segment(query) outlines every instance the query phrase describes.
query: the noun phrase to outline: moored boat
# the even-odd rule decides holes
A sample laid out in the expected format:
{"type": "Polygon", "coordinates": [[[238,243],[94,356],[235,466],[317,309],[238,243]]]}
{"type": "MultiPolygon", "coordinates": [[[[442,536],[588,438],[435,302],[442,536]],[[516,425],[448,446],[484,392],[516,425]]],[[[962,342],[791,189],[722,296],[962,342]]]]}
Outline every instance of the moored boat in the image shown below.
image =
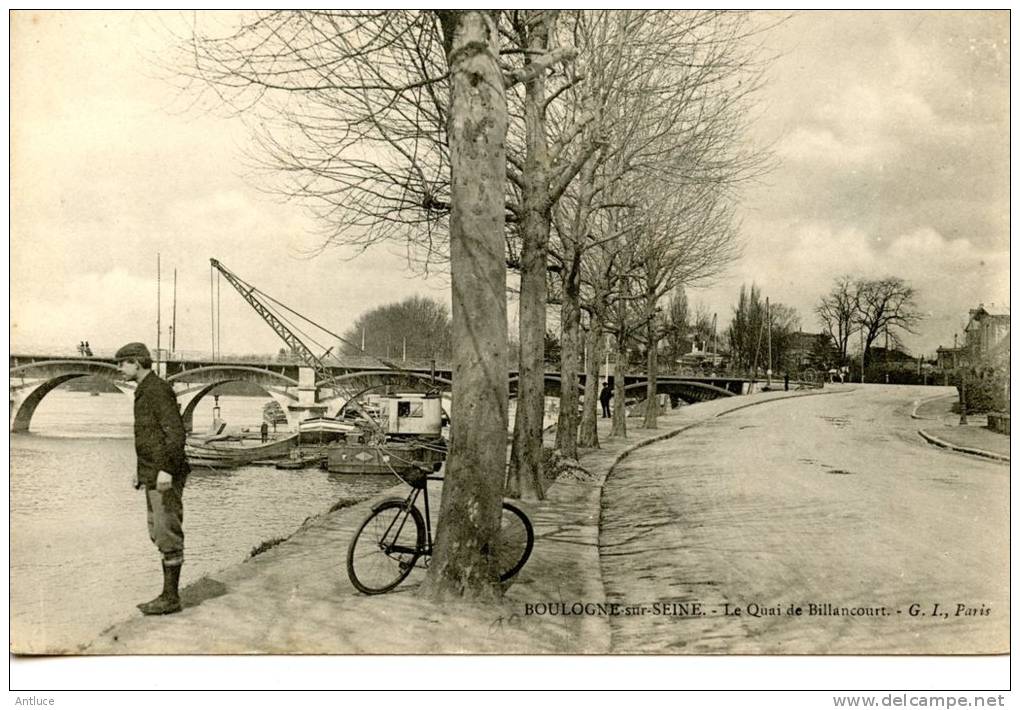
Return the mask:
{"type": "Polygon", "coordinates": [[[297,446],[298,437],[295,433],[285,438],[263,444],[249,445],[243,440],[206,442],[188,441],[184,449],[188,461],[192,468],[230,468],[287,457],[292,449],[297,446]]]}

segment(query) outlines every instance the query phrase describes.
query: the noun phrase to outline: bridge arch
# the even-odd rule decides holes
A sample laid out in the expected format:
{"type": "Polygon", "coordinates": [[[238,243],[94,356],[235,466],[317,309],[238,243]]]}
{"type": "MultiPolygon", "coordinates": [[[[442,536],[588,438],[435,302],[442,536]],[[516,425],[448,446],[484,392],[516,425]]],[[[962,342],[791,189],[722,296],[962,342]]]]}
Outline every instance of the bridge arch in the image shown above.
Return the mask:
{"type": "Polygon", "coordinates": [[[133,391],[133,385],[129,386],[119,379],[119,371],[116,365],[100,361],[80,360],[44,360],[10,368],[9,428],[11,432],[29,432],[32,418],[39,405],[48,394],[63,384],[72,380],[89,376],[98,377],[115,385],[119,391],[126,394],[133,391]],[[20,379],[20,383],[14,381],[20,379]]]}
{"type": "Polygon", "coordinates": [[[288,425],[292,427],[291,413],[286,405],[299,400],[298,395],[287,390],[300,387],[298,381],[276,370],[254,366],[230,364],[226,365],[208,365],[181,371],[167,378],[168,382],[176,388],[178,398],[182,403],[181,413],[186,430],[194,431],[194,413],[199,403],[217,387],[233,382],[243,382],[256,385],[281,406],[288,418],[288,425]]]}
{"type": "MultiPolygon", "coordinates": [[[[546,396],[559,396],[562,389],[562,378],[558,375],[549,373],[545,373],[543,378],[544,384],[544,391],[546,396]]],[[[514,374],[509,377],[510,399],[516,399],[518,395],[520,378],[519,374],[514,374]]],[[[584,386],[579,382],[577,385],[578,394],[584,395],[584,386]]]]}
{"type": "Polygon", "coordinates": [[[294,387],[300,386],[298,381],[279,372],[263,368],[239,365],[210,365],[182,371],[166,379],[172,384],[177,384],[195,382],[222,384],[228,382],[243,381],[262,386],[263,382],[294,387]]]}
{"type": "MultiPolygon", "coordinates": [[[[667,394],[673,399],[678,399],[690,404],[723,397],[735,396],[735,393],[727,389],[710,384],[683,379],[679,380],[669,378],[663,379],[656,378],[656,394],[667,394]]],[[[625,385],[624,390],[626,394],[644,395],[647,389],[647,378],[636,381],[625,385]]]]}
{"type": "MultiPolygon", "coordinates": [[[[204,384],[196,389],[190,389],[177,393],[178,399],[183,401],[181,411],[182,418],[186,431],[194,431],[194,413],[200,401],[210,394],[213,390],[222,385],[243,380],[233,379],[228,379],[204,384]]],[[[288,426],[292,428],[294,423],[291,419],[291,414],[287,405],[298,400],[297,395],[284,391],[259,385],[265,393],[280,405],[288,420],[288,426]]]]}
{"type": "MultiPolygon", "coordinates": [[[[29,385],[18,385],[14,384],[15,379],[45,380],[66,375],[85,376],[98,376],[104,379],[114,380],[119,379],[119,370],[115,364],[93,360],[47,360],[33,362],[9,368],[9,376],[12,389],[34,386],[39,383],[33,383],[29,385]]],[[[74,378],[64,378],[64,382],[74,378]]]]}

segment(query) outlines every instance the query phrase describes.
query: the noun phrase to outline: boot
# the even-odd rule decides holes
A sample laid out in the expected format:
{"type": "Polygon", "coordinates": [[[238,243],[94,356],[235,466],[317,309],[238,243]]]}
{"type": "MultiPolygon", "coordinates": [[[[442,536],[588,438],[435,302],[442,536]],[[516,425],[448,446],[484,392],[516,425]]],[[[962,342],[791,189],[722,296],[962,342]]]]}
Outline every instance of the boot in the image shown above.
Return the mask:
{"type": "Polygon", "coordinates": [[[181,606],[178,589],[181,565],[169,565],[163,564],[164,588],[162,593],[157,597],[149,602],[143,603],[138,605],[139,610],[145,615],[159,615],[175,613],[181,611],[181,606]]]}

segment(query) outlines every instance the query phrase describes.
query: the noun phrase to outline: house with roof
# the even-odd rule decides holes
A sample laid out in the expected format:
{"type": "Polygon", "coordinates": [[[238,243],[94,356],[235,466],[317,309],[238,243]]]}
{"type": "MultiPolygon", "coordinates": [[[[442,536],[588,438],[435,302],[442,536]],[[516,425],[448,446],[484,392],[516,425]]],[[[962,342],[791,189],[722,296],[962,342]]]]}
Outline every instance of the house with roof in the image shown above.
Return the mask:
{"type": "Polygon", "coordinates": [[[1004,349],[1008,350],[1010,330],[1010,307],[997,307],[993,304],[986,307],[982,302],[977,308],[969,310],[969,319],[964,331],[964,342],[958,346],[955,335],[953,347],[940,346],[937,351],[937,369],[946,372],[952,371],[969,364],[975,364],[994,356],[1004,349]]]}
{"type": "Polygon", "coordinates": [[[969,310],[969,320],[965,330],[965,345],[967,358],[972,362],[977,362],[998,349],[999,344],[1004,340],[1008,341],[1010,333],[1010,315],[1009,308],[997,307],[993,304],[987,307],[982,303],[975,309],[969,310]]]}

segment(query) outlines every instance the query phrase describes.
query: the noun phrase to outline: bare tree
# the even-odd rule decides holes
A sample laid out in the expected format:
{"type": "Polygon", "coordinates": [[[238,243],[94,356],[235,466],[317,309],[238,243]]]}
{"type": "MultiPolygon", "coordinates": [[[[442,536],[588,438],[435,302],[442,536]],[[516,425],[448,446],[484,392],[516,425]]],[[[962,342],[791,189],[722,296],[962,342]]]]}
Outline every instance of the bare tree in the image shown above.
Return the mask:
{"type": "Polygon", "coordinates": [[[859,328],[863,331],[865,368],[867,367],[871,345],[884,333],[888,333],[892,342],[896,345],[900,345],[898,330],[913,333],[913,327],[921,321],[922,316],[915,303],[916,291],[902,278],[889,276],[881,279],[873,280],[862,280],[857,282],[856,321],[859,328]]]}
{"type": "Polygon", "coordinates": [[[717,339],[715,319],[714,315],[710,314],[705,304],[699,303],[695,308],[690,328],[691,335],[702,350],[708,350],[710,347],[715,353],[718,350],[716,341],[717,339]]]}
{"type": "Polygon", "coordinates": [[[449,255],[452,297],[454,380],[451,442],[435,553],[424,590],[425,594],[492,597],[501,593],[491,553],[497,543],[506,456],[507,405],[506,260],[505,246],[507,87],[528,77],[527,72],[504,71],[499,59],[498,12],[466,11],[422,12],[265,12],[219,34],[196,30],[184,47],[193,78],[213,92],[218,100],[254,120],[257,157],[282,183],[275,189],[302,202],[319,216],[327,242],[363,248],[383,240],[401,239],[425,261],[449,255]]]}
{"type": "Polygon", "coordinates": [[[306,207],[316,218],[325,246],[341,246],[357,251],[387,240],[407,245],[409,258],[426,268],[433,263],[445,264],[449,255],[450,163],[448,135],[450,78],[439,16],[432,12],[388,11],[276,11],[245,14],[240,22],[224,26],[216,13],[195,13],[191,34],[182,40],[176,66],[219,107],[226,107],[248,123],[255,141],[248,155],[264,188],[306,207]]]}
{"type": "MultiPolygon", "coordinates": [[[[569,455],[576,448],[576,380],[580,349],[579,279],[585,251],[618,237],[599,228],[602,210],[643,208],[649,214],[672,207],[656,204],[659,194],[670,192],[703,197],[708,193],[697,186],[710,186],[719,207],[734,186],[758,173],[763,165],[762,154],[745,149],[743,138],[747,101],[759,84],[760,75],[744,43],[748,35],[743,16],[734,13],[630,11],[586,14],[575,24],[575,41],[588,78],[569,96],[599,117],[597,139],[602,142],[567,193],[564,210],[557,216],[554,260],[562,285],[563,359],[560,415],[556,444],[569,455]],[[663,189],[649,191],[652,184],[663,189]]],[[[710,210],[714,220],[725,208],[710,210]]],[[[616,223],[630,229],[629,218],[616,223]]],[[[585,407],[594,409],[594,403],[586,400],[585,407]]]]}
{"type": "Polygon", "coordinates": [[[709,184],[695,184],[682,191],[671,189],[658,196],[650,187],[645,193],[652,196],[635,247],[635,276],[642,298],[642,319],[645,325],[646,369],[647,382],[644,427],[651,428],[658,426],[656,401],[658,368],[657,357],[659,343],[665,333],[658,315],[661,299],[679,285],[693,285],[717,275],[738,255],[732,207],[723,197],[716,186],[709,184]]]}
{"type": "Polygon", "coordinates": [[[671,365],[675,364],[679,357],[684,354],[691,330],[690,320],[691,316],[689,304],[685,289],[679,284],[669,296],[664,313],[664,320],[662,334],[665,344],[665,354],[667,362],[671,365]]]}
{"type": "Polygon", "coordinates": [[[765,334],[765,309],[758,287],[752,284],[749,290],[745,284],[741,286],[738,302],[734,310],[733,317],[727,331],[727,337],[729,344],[731,364],[740,371],[753,374],[763,360],[764,349],[766,345],[765,334]]]}
{"type": "MultiPolygon", "coordinates": [[[[524,128],[522,156],[511,155],[509,178],[521,196],[515,211],[519,221],[521,290],[520,295],[520,337],[518,397],[509,470],[507,476],[507,494],[513,496],[526,494],[544,498],[541,449],[544,413],[545,361],[543,347],[546,330],[547,256],[552,211],[561,195],[591,153],[591,147],[584,147],[574,155],[567,154],[570,140],[550,146],[547,121],[551,102],[559,92],[547,97],[547,70],[574,57],[575,50],[570,46],[552,48],[558,13],[546,10],[510,12],[507,33],[525,57],[518,83],[525,89],[520,101],[524,128]]],[[[568,68],[561,79],[568,87],[577,82],[568,68]]]]}
{"type": "Polygon", "coordinates": [[[450,358],[452,338],[449,310],[443,303],[426,297],[412,296],[401,301],[375,308],[361,315],[344,333],[340,351],[349,354],[365,354],[388,358],[405,353],[412,358],[450,358]]]}
{"type": "Polygon", "coordinates": [[[827,296],[823,297],[815,308],[815,312],[826,331],[830,335],[839,355],[839,365],[848,363],[848,348],[853,334],[857,327],[858,288],[860,284],[847,275],[838,278],[827,296]]]}
{"type": "Polygon", "coordinates": [[[789,355],[795,343],[796,334],[800,331],[800,317],[795,308],[781,303],[772,303],[768,308],[766,328],[769,329],[768,338],[771,346],[766,354],[771,355],[771,359],[766,358],[766,367],[776,374],[789,371],[792,365],[789,355]]]}
{"type": "Polygon", "coordinates": [[[755,376],[760,369],[770,370],[777,373],[787,365],[787,354],[794,344],[795,334],[799,331],[800,319],[795,309],[780,303],[768,303],[756,285],[752,284],[750,288],[742,285],[732,320],[727,332],[730,348],[731,363],[739,370],[755,376]]]}

